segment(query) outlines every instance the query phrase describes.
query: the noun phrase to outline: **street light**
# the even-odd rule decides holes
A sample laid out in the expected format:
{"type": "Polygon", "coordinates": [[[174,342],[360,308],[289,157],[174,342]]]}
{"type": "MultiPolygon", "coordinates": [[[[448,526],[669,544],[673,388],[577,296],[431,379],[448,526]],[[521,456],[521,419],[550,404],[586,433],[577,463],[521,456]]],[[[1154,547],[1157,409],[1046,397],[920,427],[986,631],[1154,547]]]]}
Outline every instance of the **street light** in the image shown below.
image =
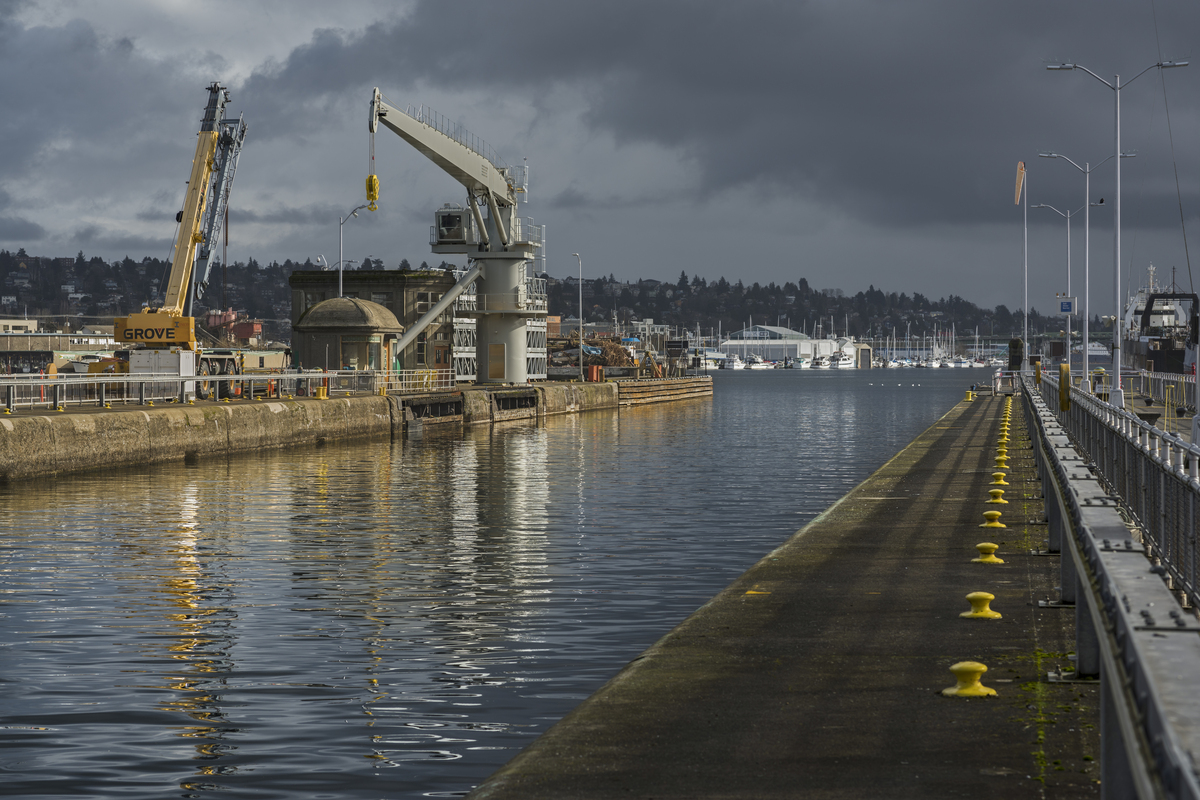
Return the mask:
{"type": "Polygon", "coordinates": [[[579,378],[580,382],[584,382],[584,375],[583,358],[584,354],[583,333],[583,303],[582,280],[582,262],[580,254],[574,252],[573,256],[577,258],[579,269],[579,354],[578,358],[579,368],[579,378]]]}
{"type": "Polygon", "coordinates": [[[342,230],[345,222],[352,217],[358,217],[358,211],[368,207],[365,203],[355,208],[344,218],[339,217],[339,232],[338,295],[340,299],[343,295],[343,272],[344,268],[343,253],[343,235],[342,230]]]}
{"type": "MultiPolygon", "coordinates": [[[[1082,361],[1082,371],[1085,387],[1090,387],[1089,371],[1090,303],[1090,207],[1104,205],[1103,197],[1096,203],[1090,202],[1090,173],[1115,156],[1111,155],[1093,166],[1086,162],[1083,168],[1064,154],[1052,153],[1039,153],[1039,157],[1063,159],[1085,175],[1085,199],[1087,206],[1085,213],[1085,282],[1082,339],[1083,356],[1082,361]]],[[[1135,153],[1122,153],[1120,157],[1135,157],[1135,153]]]]}
{"type": "Polygon", "coordinates": [[[326,258],[322,255],[320,253],[317,257],[317,264],[321,266],[321,271],[328,271],[330,268],[326,258]]]}
{"type": "MultiPolygon", "coordinates": [[[[1037,204],[1032,208],[1047,208],[1066,218],[1067,222],[1067,271],[1066,294],[1067,298],[1071,298],[1071,251],[1070,220],[1081,208],[1073,212],[1071,211],[1064,212],[1051,205],[1045,204],[1037,204]]],[[[1065,343],[1065,352],[1067,364],[1070,365],[1071,358],[1070,351],[1070,319],[1069,314],[1066,318],[1065,343]]]]}
{"type": "MultiPolygon", "coordinates": [[[[1163,69],[1188,66],[1189,61],[1160,61],[1144,69],[1122,85],[1119,74],[1115,76],[1112,84],[1087,68],[1075,63],[1064,63],[1047,65],[1047,70],[1082,70],[1114,91],[1115,104],[1114,125],[1114,156],[1121,153],[1120,130],[1120,90],[1151,69],[1163,69]]],[[[1115,158],[1116,180],[1115,187],[1114,232],[1114,317],[1119,321],[1121,310],[1120,279],[1121,253],[1121,158],[1115,158]]],[[[1124,408],[1124,398],[1121,386],[1121,357],[1120,324],[1114,321],[1113,334],[1113,363],[1114,383],[1110,390],[1110,403],[1120,408],[1124,408]]]]}

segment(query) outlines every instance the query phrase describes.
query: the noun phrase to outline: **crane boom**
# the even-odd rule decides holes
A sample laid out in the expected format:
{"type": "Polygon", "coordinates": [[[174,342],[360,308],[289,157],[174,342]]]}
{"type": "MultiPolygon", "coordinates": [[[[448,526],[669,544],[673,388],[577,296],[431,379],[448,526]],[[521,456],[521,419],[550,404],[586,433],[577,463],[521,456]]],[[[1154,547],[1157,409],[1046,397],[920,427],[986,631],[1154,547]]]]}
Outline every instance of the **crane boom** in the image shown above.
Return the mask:
{"type": "Polygon", "coordinates": [[[115,319],[116,339],[123,343],[138,343],[152,347],[175,346],[190,350],[196,350],[194,320],[190,315],[192,300],[202,294],[207,278],[211,248],[201,250],[206,263],[202,279],[193,285],[197,245],[212,245],[220,228],[219,216],[223,215],[245,132],[244,121],[222,119],[229,96],[226,89],[215,82],[208,86],[209,97],[200,129],[183,206],[177,217],[179,227],[163,303],[158,308],[147,306],[139,313],[115,319]],[[205,225],[206,210],[210,212],[205,225]]]}
{"type": "Polygon", "coordinates": [[[422,119],[392,106],[382,99],[380,91],[376,87],[371,103],[369,129],[373,134],[380,122],[401,137],[465,187],[472,196],[484,195],[489,205],[505,208],[515,206],[518,201],[508,168],[498,164],[470,147],[458,141],[422,119]]]}
{"type": "Polygon", "coordinates": [[[228,202],[247,129],[244,119],[240,116],[235,120],[221,120],[217,147],[214,162],[210,194],[204,219],[199,251],[196,257],[199,263],[194,269],[194,278],[184,312],[191,316],[193,302],[200,299],[206,290],[216,248],[224,225],[228,202]]]}

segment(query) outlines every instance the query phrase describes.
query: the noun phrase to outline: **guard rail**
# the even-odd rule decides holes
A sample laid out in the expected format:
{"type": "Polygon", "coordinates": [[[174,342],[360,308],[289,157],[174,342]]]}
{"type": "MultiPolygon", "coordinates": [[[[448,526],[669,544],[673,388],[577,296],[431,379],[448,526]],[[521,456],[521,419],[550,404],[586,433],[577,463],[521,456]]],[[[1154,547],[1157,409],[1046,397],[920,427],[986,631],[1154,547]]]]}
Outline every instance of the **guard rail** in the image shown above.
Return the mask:
{"type": "Polygon", "coordinates": [[[1100,678],[1102,797],[1200,800],[1200,779],[1194,754],[1200,754],[1200,623],[1181,598],[1194,600],[1196,478],[1195,467],[1200,450],[1158,435],[1138,418],[1077,390],[1070,390],[1070,410],[1061,410],[1056,379],[1023,377],[1026,418],[1045,501],[1049,530],[1048,551],[1061,553],[1061,597],[1045,605],[1074,608],[1076,625],[1075,675],[1054,677],[1081,680],[1100,678]],[[1170,492],[1175,501],[1188,498],[1190,527],[1183,537],[1174,521],[1162,520],[1168,527],[1146,525],[1145,518],[1173,514],[1181,510],[1166,500],[1170,492]]]}
{"type": "Polygon", "coordinates": [[[71,407],[127,405],[149,405],[172,402],[185,403],[194,400],[257,399],[328,396],[388,392],[416,392],[453,390],[457,383],[453,371],[425,369],[393,371],[354,370],[342,371],[294,371],[212,376],[182,376],[170,374],[116,374],[0,375],[0,398],[4,413],[43,409],[64,411],[71,407]]]}

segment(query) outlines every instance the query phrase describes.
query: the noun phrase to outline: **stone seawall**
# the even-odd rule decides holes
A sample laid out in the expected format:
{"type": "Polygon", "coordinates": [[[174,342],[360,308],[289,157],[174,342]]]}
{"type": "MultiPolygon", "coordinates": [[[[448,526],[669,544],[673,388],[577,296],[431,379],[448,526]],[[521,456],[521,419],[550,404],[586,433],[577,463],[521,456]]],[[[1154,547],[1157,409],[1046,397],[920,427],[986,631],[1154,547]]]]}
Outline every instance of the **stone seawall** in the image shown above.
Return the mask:
{"type": "MultiPolygon", "coordinates": [[[[86,408],[70,413],[23,413],[0,417],[0,481],[93,469],[158,463],[271,448],[281,448],[362,437],[420,436],[434,429],[451,430],[467,426],[603,409],[616,409],[629,384],[625,383],[546,384],[502,389],[475,388],[429,396],[356,396],[343,398],[278,400],[265,402],[201,403],[193,406],[86,408]]],[[[665,401],[694,395],[675,386],[662,386],[665,401]]],[[[637,388],[643,397],[652,396],[653,389],[637,388]]],[[[711,380],[703,380],[711,396],[711,380]]]]}

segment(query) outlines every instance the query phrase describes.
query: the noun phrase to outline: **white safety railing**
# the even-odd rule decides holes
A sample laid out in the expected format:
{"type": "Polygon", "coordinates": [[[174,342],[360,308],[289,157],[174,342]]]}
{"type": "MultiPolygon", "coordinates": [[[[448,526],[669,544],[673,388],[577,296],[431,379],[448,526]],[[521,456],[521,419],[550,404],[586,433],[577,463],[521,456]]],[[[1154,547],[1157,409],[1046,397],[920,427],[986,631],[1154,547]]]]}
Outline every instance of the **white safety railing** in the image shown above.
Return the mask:
{"type": "Polygon", "coordinates": [[[457,385],[456,375],[452,369],[420,369],[416,370],[391,371],[380,375],[380,384],[387,392],[421,392],[453,390],[457,385]]]}
{"type": "MultiPolygon", "coordinates": [[[[1070,410],[1057,412],[1060,421],[1075,445],[1092,461],[1099,476],[1123,504],[1142,533],[1145,543],[1179,590],[1195,605],[1200,605],[1200,548],[1197,541],[1197,526],[1200,509],[1200,448],[1132,413],[1115,407],[1092,395],[1073,387],[1069,390],[1070,410]]],[[[1060,408],[1058,379],[1054,376],[1043,375],[1040,382],[1041,394],[1048,407],[1056,410],[1060,408]]]]}
{"type": "Polygon", "coordinates": [[[453,370],[417,370],[383,371],[366,370],[330,371],[315,370],[211,376],[184,376],[169,374],[111,374],[0,375],[0,407],[4,413],[34,410],[67,410],[72,407],[185,403],[198,400],[277,399],[389,392],[418,392],[452,390],[458,385],[453,370]]]}
{"type": "Polygon", "coordinates": [[[1155,372],[1149,372],[1142,370],[1137,380],[1140,393],[1165,406],[1172,408],[1184,408],[1194,412],[1196,408],[1196,397],[1195,393],[1196,375],[1155,372]]]}
{"type": "MultiPolygon", "coordinates": [[[[1099,680],[1101,716],[1101,784],[1104,797],[1200,799],[1200,776],[1194,754],[1200,751],[1200,715],[1193,710],[1200,685],[1200,621],[1178,601],[1177,587],[1166,583],[1160,548],[1133,536],[1105,479],[1090,470],[1110,461],[1106,455],[1089,465],[1087,452],[1081,456],[1071,430],[1082,430],[1096,452],[1125,449],[1113,446],[1113,440],[1124,438],[1120,428],[1134,425],[1136,418],[1091,398],[1071,403],[1080,413],[1061,412],[1056,380],[1023,380],[1027,424],[1045,500],[1049,532],[1047,551],[1060,556],[1060,598],[1045,605],[1075,609],[1075,674],[1051,674],[1049,680],[1099,680]],[[1104,428],[1112,433],[1092,435],[1104,428]]],[[[1178,473],[1155,459],[1141,457],[1141,468],[1178,473]]]]}
{"type": "Polygon", "coordinates": [[[499,169],[508,169],[507,165],[498,155],[494,149],[483,140],[473,134],[462,125],[444,116],[427,106],[422,105],[418,107],[408,105],[405,109],[406,114],[416,120],[436,130],[456,142],[486,159],[499,169]]]}

